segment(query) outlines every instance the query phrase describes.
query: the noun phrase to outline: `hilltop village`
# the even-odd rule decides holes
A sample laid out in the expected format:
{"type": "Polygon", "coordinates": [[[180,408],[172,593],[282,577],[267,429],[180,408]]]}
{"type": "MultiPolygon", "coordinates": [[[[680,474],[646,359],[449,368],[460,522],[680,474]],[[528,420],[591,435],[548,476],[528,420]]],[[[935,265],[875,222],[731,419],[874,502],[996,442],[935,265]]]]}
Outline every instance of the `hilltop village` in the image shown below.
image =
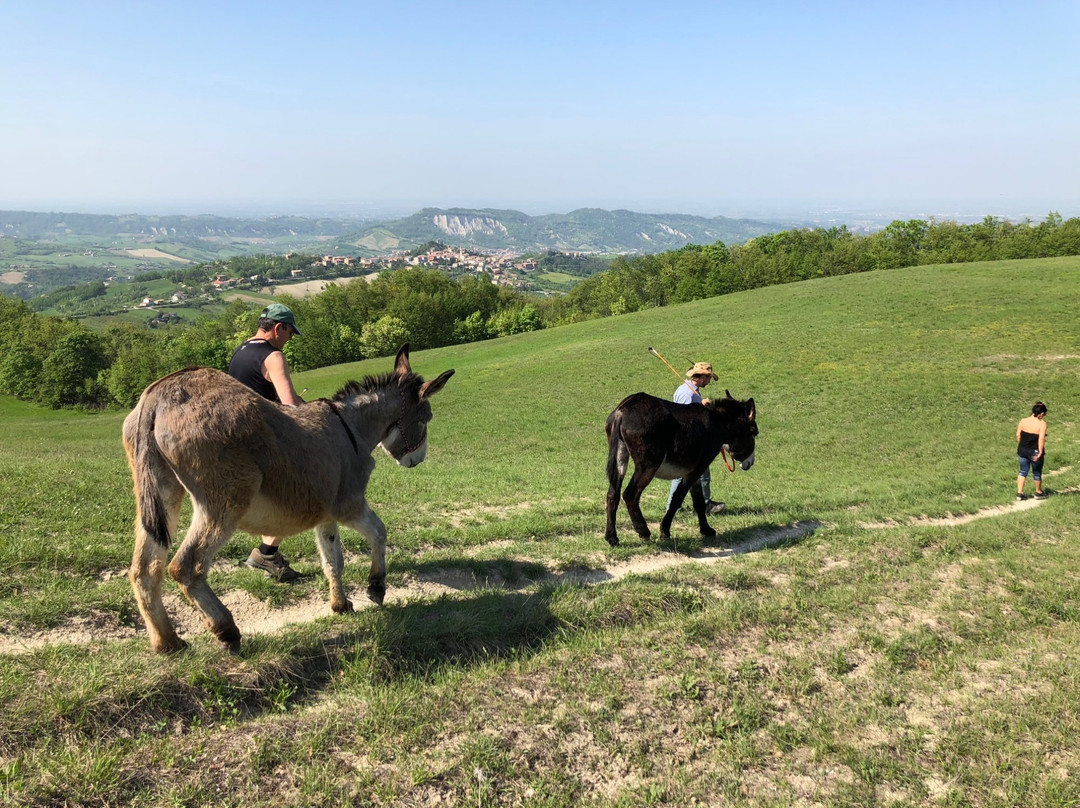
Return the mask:
{"type": "MultiPolygon", "coordinates": [[[[525,290],[531,286],[523,276],[537,269],[537,260],[530,258],[523,258],[521,253],[507,249],[503,249],[486,252],[458,247],[447,247],[435,242],[421,248],[408,251],[398,250],[382,256],[359,258],[336,255],[325,255],[317,264],[325,268],[340,267],[356,267],[364,274],[400,267],[405,265],[448,269],[453,276],[470,272],[490,274],[493,283],[525,290]]],[[[303,270],[293,270],[293,277],[303,277],[303,270]]]]}
{"type": "MultiPolygon", "coordinates": [[[[202,279],[173,277],[179,286],[168,289],[148,290],[133,301],[134,308],[154,308],[206,303],[223,294],[226,299],[249,292],[272,294],[287,292],[303,296],[321,291],[331,281],[357,278],[373,280],[385,271],[412,267],[441,270],[453,277],[475,275],[501,287],[543,296],[565,292],[579,280],[607,267],[606,263],[591,254],[551,251],[537,257],[506,249],[485,251],[473,248],[450,247],[434,242],[408,251],[400,250],[371,258],[328,253],[317,257],[298,254],[262,258],[253,264],[251,259],[233,258],[201,268],[202,279]]],[[[112,276],[105,281],[104,287],[137,279],[112,276]]]]}
{"type": "MultiPolygon", "coordinates": [[[[579,280],[607,267],[606,263],[591,253],[551,251],[539,256],[508,249],[485,250],[476,248],[448,247],[436,241],[411,250],[398,250],[380,256],[362,257],[337,254],[325,254],[308,263],[298,264],[299,255],[285,254],[273,268],[266,267],[258,274],[248,274],[243,260],[223,262],[211,271],[207,292],[272,287],[279,289],[294,284],[360,277],[372,280],[382,272],[401,268],[414,267],[443,270],[453,278],[471,274],[488,278],[495,285],[546,296],[555,292],[565,292],[574,283],[565,275],[561,288],[559,282],[552,283],[548,275],[551,271],[568,273],[579,280]]],[[[143,305],[153,305],[164,301],[150,300],[143,305]]]]}

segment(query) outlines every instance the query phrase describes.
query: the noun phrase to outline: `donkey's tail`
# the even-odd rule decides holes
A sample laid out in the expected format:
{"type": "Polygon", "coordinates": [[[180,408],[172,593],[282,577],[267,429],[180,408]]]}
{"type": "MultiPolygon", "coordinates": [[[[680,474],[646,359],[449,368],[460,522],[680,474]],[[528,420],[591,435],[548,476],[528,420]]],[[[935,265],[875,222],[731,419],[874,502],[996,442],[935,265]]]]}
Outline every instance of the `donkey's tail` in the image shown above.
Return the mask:
{"type": "Polygon", "coordinates": [[[605,428],[609,445],[609,453],[607,463],[607,475],[610,485],[617,490],[621,485],[622,479],[625,474],[625,461],[620,462],[620,456],[625,454],[625,445],[623,441],[621,432],[622,412],[618,406],[608,417],[605,428]]]}
{"type": "Polygon", "coordinates": [[[169,518],[160,488],[160,474],[173,474],[159,448],[154,432],[155,416],[154,396],[148,388],[141,398],[136,408],[124,421],[123,438],[132,472],[136,504],[136,528],[141,530],[155,543],[165,548],[170,546],[169,518]]]}

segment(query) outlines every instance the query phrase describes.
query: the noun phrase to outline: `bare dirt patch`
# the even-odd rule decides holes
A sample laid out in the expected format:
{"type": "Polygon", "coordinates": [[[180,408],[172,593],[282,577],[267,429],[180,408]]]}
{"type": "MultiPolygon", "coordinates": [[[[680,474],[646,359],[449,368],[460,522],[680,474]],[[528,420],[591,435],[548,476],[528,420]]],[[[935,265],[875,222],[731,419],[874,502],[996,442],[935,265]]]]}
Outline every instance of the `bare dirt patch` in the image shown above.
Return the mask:
{"type": "Polygon", "coordinates": [[[321,293],[333,281],[327,280],[313,280],[304,282],[276,285],[275,288],[275,293],[280,294],[287,294],[299,297],[305,297],[321,293]]]}
{"type": "MultiPolygon", "coordinates": [[[[276,284],[272,287],[268,286],[262,287],[259,291],[259,295],[271,295],[286,294],[302,298],[316,295],[322,292],[331,284],[343,284],[355,279],[320,279],[293,283],[276,284]]],[[[222,296],[227,301],[241,299],[261,303],[267,302],[264,298],[242,292],[230,292],[222,296]]]]}
{"type": "Polygon", "coordinates": [[[124,251],[129,255],[136,258],[153,259],[165,259],[185,263],[193,263],[192,261],[155,249],[143,248],[141,249],[130,249],[124,251]]]}
{"type": "Polygon", "coordinates": [[[1031,361],[1031,360],[1055,362],[1069,360],[1080,359],[1080,354],[1047,354],[1036,356],[1032,356],[1013,354],[1001,354],[995,356],[987,357],[987,360],[992,361],[1016,360],[1031,361]]]}
{"type": "Polygon", "coordinates": [[[0,283],[10,285],[20,284],[25,278],[26,273],[18,271],[8,271],[0,275],[0,283]]]}

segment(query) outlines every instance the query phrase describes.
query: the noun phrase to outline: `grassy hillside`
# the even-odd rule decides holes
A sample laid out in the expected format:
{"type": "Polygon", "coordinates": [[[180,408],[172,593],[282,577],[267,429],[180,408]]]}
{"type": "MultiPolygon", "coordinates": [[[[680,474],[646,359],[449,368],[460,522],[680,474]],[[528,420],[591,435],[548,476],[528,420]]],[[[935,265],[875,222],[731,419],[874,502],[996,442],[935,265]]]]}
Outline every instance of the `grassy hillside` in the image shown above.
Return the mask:
{"type": "MultiPolygon", "coordinates": [[[[380,455],[369,495],[390,533],[388,606],[336,617],[245,637],[242,656],[231,659],[171,600],[193,649],[172,659],[152,658],[123,571],[130,558],[133,506],[118,434],[123,414],[53,413],[0,398],[6,436],[0,479],[0,794],[9,804],[270,804],[681,805],[1072,805],[1078,801],[1080,589],[1075,497],[1079,491],[1080,258],[916,268],[816,280],[415,355],[413,367],[428,378],[451,366],[458,371],[434,402],[428,460],[409,471],[380,455]],[[710,520],[720,535],[704,542],[686,517],[675,520],[672,544],[639,542],[620,508],[621,547],[613,551],[603,541],[604,417],[626,395],[641,389],[668,398],[678,381],[646,348],[651,345],[681,370],[697,359],[711,361],[722,379],[707,391],[756,398],[761,431],[755,468],[733,474],[713,465],[713,492],[730,510],[710,520]],[[1014,426],[1038,398],[1050,405],[1047,486],[1054,494],[1046,503],[1014,503],[1014,426]]],[[[259,606],[278,614],[326,598],[311,534],[286,541],[285,551],[307,578],[295,587],[276,585],[238,566],[254,540],[239,535],[225,547],[211,581],[234,610],[259,606]]],[[[299,374],[308,398],[332,394],[345,380],[389,369],[389,359],[299,374]]],[[[359,608],[367,572],[364,541],[346,530],[347,583],[359,608]]],[[[654,482],[642,503],[655,526],[667,492],[654,482]]]]}

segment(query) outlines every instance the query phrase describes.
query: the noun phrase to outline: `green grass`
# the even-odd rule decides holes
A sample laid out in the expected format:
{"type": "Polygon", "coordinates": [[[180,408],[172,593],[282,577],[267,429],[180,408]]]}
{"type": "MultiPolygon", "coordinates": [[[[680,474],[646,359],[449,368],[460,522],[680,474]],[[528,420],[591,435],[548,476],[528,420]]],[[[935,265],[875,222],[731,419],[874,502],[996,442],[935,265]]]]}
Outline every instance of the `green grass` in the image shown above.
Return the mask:
{"type": "MultiPolygon", "coordinates": [[[[190,636],[190,652],[161,660],[142,638],[49,646],[0,656],[0,800],[10,804],[189,805],[373,804],[560,805],[1072,805],[1077,804],[1080,590],[1077,532],[1080,258],[907,269],[794,284],[482,343],[413,354],[413,368],[428,378],[451,366],[458,372],[435,400],[427,462],[402,470],[379,453],[369,494],[390,532],[390,593],[417,578],[476,584],[312,623],[245,638],[241,656],[229,657],[203,631],[190,636]],[[714,497],[729,502],[715,540],[702,540],[687,518],[676,519],[673,545],[638,541],[620,508],[622,547],[612,551],[603,540],[604,417],[624,396],[641,389],[667,398],[677,382],[648,346],[682,369],[695,359],[711,360],[722,380],[707,392],[756,397],[760,429],[757,464],[749,474],[713,467],[714,497]],[[1047,503],[958,525],[920,523],[917,518],[979,513],[1013,499],[1015,424],[1037,398],[1049,404],[1047,503]],[[715,550],[796,522],[819,524],[813,532],[768,550],[586,586],[544,578],[544,574],[715,550]]],[[[86,624],[120,629],[139,623],[123,570],[130,556],[133,502],[118,435],[123,413],[49,412],[0,397],[5,433],[0,492],[0,638],[86,624]]],[[[286,542],[286,551],[308,578],[296,587],[277,586],[227,564],[213,574],[218,592],[241,590],[284,607],[324,588],[309,533],[286,542]]],[[[308,398],[330,395],[348,379],[389,369],[389,358],[298,374],[308,398]]],[[[642,506],[655,527],[667,492],[654,483],[642,506]]],[[[238,534],[221,552],[227,563],[243,560],[254,540],[238,534]]],[[[364,562],[347,570],[346,585],[363,587],[364,562]]],[[[364,553],[362,537],[345,531],[347,550],[364,553]]]]}
{"type": "Polygon", "coordinates": [[[544,271],[532,274],[528,276],[528,280],[532,282],[537,288],[545,290],[561,292],[569,292],[576,284],[580,283],[583,278],[566,273],[550,271],[544,271]]]}

